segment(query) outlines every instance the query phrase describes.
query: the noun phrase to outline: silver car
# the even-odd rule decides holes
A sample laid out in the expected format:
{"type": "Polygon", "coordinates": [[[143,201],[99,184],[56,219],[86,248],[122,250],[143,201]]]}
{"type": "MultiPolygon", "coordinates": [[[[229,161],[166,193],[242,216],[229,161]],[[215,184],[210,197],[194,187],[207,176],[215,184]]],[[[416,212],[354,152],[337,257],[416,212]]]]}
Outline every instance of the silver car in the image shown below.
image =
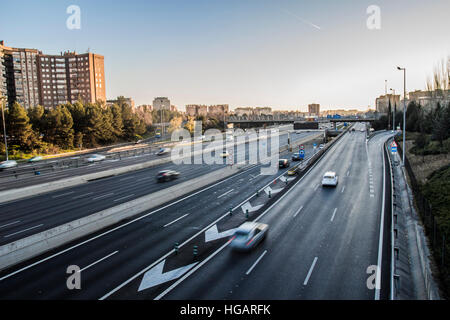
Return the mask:
{"type": "Polygon", "coordinates": [[[233,249],[243,251],[251,250],[253,248],[266,237],[268,230],[268,226],[267,224],[252,222],[246,222],[237,228],[230,240],[230,245],[233,249]]]}
{"type": "Polygon", "coordinates": [[[10,168],[17,167],[18,164],[17,163],[15,160],[8,160],[6,161],[0,162],[0,171],[5,169],[10,168]]]}

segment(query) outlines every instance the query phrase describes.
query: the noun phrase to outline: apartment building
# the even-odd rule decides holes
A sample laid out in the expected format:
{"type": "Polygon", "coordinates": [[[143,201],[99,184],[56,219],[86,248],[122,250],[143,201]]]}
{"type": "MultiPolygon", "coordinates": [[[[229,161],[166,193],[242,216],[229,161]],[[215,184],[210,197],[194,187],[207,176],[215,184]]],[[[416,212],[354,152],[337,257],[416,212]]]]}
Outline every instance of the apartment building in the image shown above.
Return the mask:
{"type": "Polygon", "coordinates": [[[104,66],[104,57],[93,53],[78,54],[74,52],[66,52],[59,55],[47,55],[36,49],[6,47],[4,41],[0,41],[0,92],[7,97],[9,106],[16,101],[26,108],[33,107],[39,104],[49,108],[68,102],[73,103],[80,99],[86,103],[100,101],[106,102],[104,66]]]}
{"type": "Polygon", "coordinates": [[[133,99],[129,97],[130,98],[126,98],[124,97],[120,99],[119,98],[119,97],[116,99],[107,100],[106,103],[107,106],[112,106],[114,104],[118,104],[119,102],[119,100],[121,100],[128,105],[132,107],[133,110],[135,107],[135,103],[133,99]]]}
{"type": "Polygon", "coordinates": [[[318,104],[312,103],[314,104],[309,104],[308,107],[308,111],[309,115],[315,116],[319,116],[320,112],[320,104],[318,104]]]}
{"type": "Polygon", "coordinates": [[[100,55],[91,53],[79,54],[75,52],[64,52],[64,54],[58,55],[48,55],[40,54],[38,58],[39,81],[40,93],[40,104],[47,108],[53,107],[68,102],[73,103],[80,100],[85,103],[106,102],[105,78],[104,69],[104,57],[100,55]]]}

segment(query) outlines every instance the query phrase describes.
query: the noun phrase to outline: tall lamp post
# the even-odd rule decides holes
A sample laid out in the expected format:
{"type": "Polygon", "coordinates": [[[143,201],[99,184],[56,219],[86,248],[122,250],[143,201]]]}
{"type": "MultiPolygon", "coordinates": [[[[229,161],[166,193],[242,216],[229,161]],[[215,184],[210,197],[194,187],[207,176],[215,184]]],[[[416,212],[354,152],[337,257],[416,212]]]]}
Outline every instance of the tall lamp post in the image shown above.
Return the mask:
{"type": "Polygon", "coordinates": [[[2,96],[0,96],[1,105],[2,109],[3,129],[3,134],[5,143],[5,147],[6,161],[8,161],[8,150],[7,141],[6,130],[5,121],[4,110],[4,106],[6,99],[6,97],[2,96]]]}
{"type": "Polygon", "coordinates": [[[406,152],[405,147],[405,143],[406,125],[406,68],[402,68],[397,66],[397,69],[403,71],[404,75],[404,98],[403,117],[403,145],[402,160],[404,166],[405,164],[405,154],[406,152]]]}
{"type": "Polygon", "coordinates": [[[394,134],[396,130],[395,121],[396,107],[396,103],[395,98],[396,100],[395,93],[395,89],[390,88],[390,89],[393,93],[394,101],[394,105],[393,120],[393,128],[394,134]]]}

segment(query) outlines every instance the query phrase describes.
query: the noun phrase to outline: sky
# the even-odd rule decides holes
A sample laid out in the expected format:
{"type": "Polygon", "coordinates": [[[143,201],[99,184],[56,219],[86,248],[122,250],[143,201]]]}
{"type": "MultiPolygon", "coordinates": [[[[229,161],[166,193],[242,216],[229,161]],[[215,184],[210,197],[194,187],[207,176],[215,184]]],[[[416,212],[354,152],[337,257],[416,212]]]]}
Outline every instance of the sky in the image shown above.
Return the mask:
{"type": "Polygon", "coordinates": [[[37,48],[47,54],[57,54],[71,49],[83,54],[88,50],[105,56],[106,95],[109,100],[121,95],[134,98],[136,105],[151,104],[154,97],[167,95],[173,104],[183,111],[186,104],[229,104],[232,109],[242,106],[269,106],[275,109],[306,111],[309,103],[319,103],[322,109],[366,109],[374,106],[376,97],[385,93],[385,82],[398,93],[403,91],[403,73],[396,69],[397,64],[407,69],[407,91],[425,88],[426,79],[432,75],[435,66],[450,55],[450,1],[446,0],[334,0],[272,0],[183,0],[139,1],[97,0],[93,1],[61,0],[24,0],[20,1],[0,0],[2,15],[0,22],[0,40],[13,47],[37,48]],[[80,6],[81,29],[67,29],[66,22],[70,15],[65,12],[70,5],[80,6]],[[366,13],[371,4],[380,8],[379,29],[368,29],[367,20],[372,21],[373,12],[366,13]]]}

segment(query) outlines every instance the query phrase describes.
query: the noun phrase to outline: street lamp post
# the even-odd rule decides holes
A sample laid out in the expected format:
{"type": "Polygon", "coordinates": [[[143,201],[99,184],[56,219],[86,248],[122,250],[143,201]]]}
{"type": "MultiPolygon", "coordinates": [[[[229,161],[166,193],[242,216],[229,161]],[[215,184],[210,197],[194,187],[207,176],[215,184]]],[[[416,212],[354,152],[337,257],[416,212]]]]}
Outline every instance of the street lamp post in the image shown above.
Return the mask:
{"type": "Polygon", "coordinates": [[[3,128],[3,132],[5,144],[5,147],[6,161],[10,160],[8,158],[8,148],[7,143],[6,128],[5,121],[4,110],[4,106],[6,99],[6,97],[2,96],[0,96],[1,103],[2,109],[3,128]]]}
{"type": "Polygon", "coordinates": [[[395,124],[395,120],[396,108],[396,104],[395,100],[396,98],[395,93],[395,89],[390,88],[391,91],[393,91],[394,103],[393,121],[393,129],[395,134],[396,129],[395,124]]]}
{"type": "Polygon", "coordinates": [[[404,98],[403,117],[403,145],[402,160],[404,166],[405,164],[405,154],[406,152],[405,147],[405,143],[406,125],[406,68],[402,68],[397,66],[398,71],[399,70],[402,70],[404,74],[404,98]]]}

